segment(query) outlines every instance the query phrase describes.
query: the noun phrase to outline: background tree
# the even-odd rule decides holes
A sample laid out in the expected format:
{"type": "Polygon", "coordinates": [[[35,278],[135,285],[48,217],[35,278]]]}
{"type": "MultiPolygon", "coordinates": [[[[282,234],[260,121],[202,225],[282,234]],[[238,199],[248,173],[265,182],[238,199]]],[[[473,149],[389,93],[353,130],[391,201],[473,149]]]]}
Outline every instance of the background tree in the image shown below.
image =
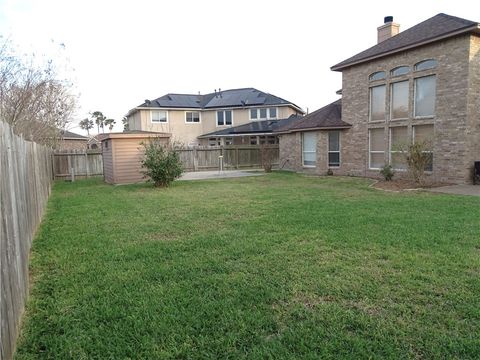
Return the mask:
{"type": "Polygon", "coordinates": [[[60,77],[52,60],[41,61],[33,55],[20,57],[13,51],[10,42],[3,40],[0,36],[0,114],[1,120],[7,122],[13,129],[15,133],[23,135],[26,139],[53,146],[60,137],[62,131],[71,120],[76,109],[76,98],[72,93],[73,83],[60,77]]]}
{"type": "Polygon", "coordinates": [[[107,126],[108,126],[110,132],[112,131],[114,126],[116,122],[115,120],[110,118],[111,119],[107,119],[104,121],[104,125],[107,126]]]}
{"type": "Polygon", "coordinates": [[[123,128],[124,126],[123,131],[127,131],[129,130],[129,126],[128,119],[125,115],[122,119],[123,126],[123,128]]]}
{"type": "Polygon", "coordinates": [[[95,111],[91,114],[92,118],[97,126],[97,133],[100,133],[100,128],[102,128],[102,132],[104,133],[105,120],[107,119],[103,114],[101,111],[95,111]]]}
{"type": "Polygon", "coordinates": [[[93,120],[86,118],[79,122],[79,124],[80,128],[87,131],[87,135],[89,136],[89,130],[93,128],[94,126],[93,120]]]}

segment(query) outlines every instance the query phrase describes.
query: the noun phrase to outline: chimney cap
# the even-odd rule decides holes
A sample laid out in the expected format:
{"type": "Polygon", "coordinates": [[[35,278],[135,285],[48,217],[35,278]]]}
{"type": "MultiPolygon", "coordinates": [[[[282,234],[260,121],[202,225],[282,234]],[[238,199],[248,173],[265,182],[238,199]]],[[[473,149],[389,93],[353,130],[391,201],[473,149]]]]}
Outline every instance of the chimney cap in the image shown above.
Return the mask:
{"type": "Polygon", "coordinates": [[[393,16],[387,16],[385,17],[384,18],[384,23],[386,24],[392,22],[393,22],[393,16]]]}

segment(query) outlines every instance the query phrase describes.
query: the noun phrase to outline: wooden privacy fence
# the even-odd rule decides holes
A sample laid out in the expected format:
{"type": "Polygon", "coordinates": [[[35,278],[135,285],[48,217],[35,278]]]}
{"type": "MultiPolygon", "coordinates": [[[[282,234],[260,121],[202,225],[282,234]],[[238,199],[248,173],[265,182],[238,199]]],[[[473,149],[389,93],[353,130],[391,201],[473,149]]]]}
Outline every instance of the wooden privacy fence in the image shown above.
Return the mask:
{"type": "Polygon", "coordinates": [[[246,146],[198,147],[191,148],[179,149],[180,159],[184,167],[185,171],[191,171],[214,170],[219,169],[221,160],[223,160],[223,169],[234,169],[257,168],[262,167],[262,151],[269,151],[271,158],[271,162],[274,167],[278,166],[279,160],[279,145],[270,145],[263,148],[259,146],[246,146]]]}
{"type": "Polygon", "coordinates": [[[40,222],[50,193],[53,176],[52,171],[52,153],[51,149],[26,140],[13,134],[12,129],[5,123],[0,120],[0,266],[1,270],[0,321],[0,359],[11,359],[13,355],[21,317],[28,294],[28,283],[29,275],[28,270],[29,252],[34,234],[40,222]]]}
{"type": "Polygon", "coordinates": [[[74,178],[84,178],[92,176],[103,176],[103,157],[101,151],[93,151],[71,150],[64,150],[60,151],[56,150],[53,155],[53,170],[55,179],[72,179],[72,173],[74,178]]]}

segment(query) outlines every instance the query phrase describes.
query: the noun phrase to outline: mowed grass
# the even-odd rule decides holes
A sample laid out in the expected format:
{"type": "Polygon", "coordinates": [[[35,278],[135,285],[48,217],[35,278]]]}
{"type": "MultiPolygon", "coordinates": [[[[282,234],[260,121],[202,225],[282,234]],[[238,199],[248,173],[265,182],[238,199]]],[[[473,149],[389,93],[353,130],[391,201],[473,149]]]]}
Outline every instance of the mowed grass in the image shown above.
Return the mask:
{"type": "Polygon", "coordinates": [[[15,359],[205,359],[432,358],[480,358],[480,198],[425,193],[388,193],[368,188],[369,180],[355,178],[309,177],[286,173],[274,173],[267,176],[209,181],[177,182],[169,189],[154,189],[148,185],[110,186],[94,180],[55,184],[46,216],[34,242],[31,261],[32,290],[15,359]]]}

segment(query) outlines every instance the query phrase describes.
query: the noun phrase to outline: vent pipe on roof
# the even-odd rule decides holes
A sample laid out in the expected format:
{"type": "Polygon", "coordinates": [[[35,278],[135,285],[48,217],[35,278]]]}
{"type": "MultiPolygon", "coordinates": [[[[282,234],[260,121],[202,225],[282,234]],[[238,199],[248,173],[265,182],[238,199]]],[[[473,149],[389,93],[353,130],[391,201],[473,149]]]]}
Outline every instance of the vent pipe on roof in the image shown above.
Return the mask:
{"type": "Polygon", "coordinates": [[[378,42],[379,43],[380,43],[398,34],[399,32],[400,25],[396,23],[393,22],[393,16],[388,16],[384,17],[384,25],[381,26],[377,28],[378,42]]]}

